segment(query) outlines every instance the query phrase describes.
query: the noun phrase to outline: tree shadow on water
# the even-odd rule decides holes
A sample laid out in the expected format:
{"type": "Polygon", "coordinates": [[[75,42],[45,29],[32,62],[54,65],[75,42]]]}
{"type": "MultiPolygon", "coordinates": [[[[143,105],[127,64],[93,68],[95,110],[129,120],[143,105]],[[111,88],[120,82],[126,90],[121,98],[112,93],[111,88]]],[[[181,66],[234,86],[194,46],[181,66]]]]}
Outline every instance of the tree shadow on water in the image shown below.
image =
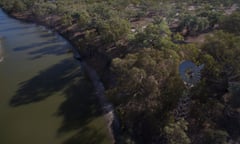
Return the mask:
{"type": "Polygon", "coordinates": [[[86,79],[75,79],[69,87],[65,90],[66,95],[66,101],[65,101],[60,105],[59,110],[57,113],[57,116],[64,116],[64,118],[63,125],[59,128],[58,132],[59,134],[76,129],[78,129],[80,125],[81,126],[88,123],[93,118],[99,116],[101,113],[99,104],[97,103],[97,99],[95,95],[94,94],[93,88],[90,82],[86,79]]]}
{"type": "Polygon", "coordinates": [[[79,66],[75,65],[71,59],[67,59],[53,66],[46,70],[41,72],[36,76],[27,81],[20,83],[20,87],[12,98],[10,102],[10,105],[16,107],[14,106],[18,106],[42,100],[50,96],[54,93],[60,91],[65,87],[69,84],[68,83],[76,77],[81,76],[81,72],[79,66]]]}
{"type": "Polygon", "coordinates": [[[95,118],[97,118],[101,115],[101,111],[100,106],[96,97],[94,93],[93,88],[90,82],[86,79],[74,79],[76,80],[72,83],[70,87],[66,89],[66,101],[61,104],[59,108],[57,115],[62,117],[63,115],[64,119],[61,126],[58,131],[58,136],[64,135],[66,133],[72,131],[77,131],[75,135],[65,141],[64,144],[99,144],[103,142],[106,135],[103,134],[101,130],[101,126],[93,127],[89,127],[88,124],[92,122],[95,118]]]}
{"type": "Polygon", "coordinates": [[[5,28],[7,29],[0,30],[0,32],[5,32],[12,31],[26,29],[30,27],[27,26],[16,26],[18,27],[5,28]]]}
{"type": "Polygon", "coordinates": [[[40,58],[46,55],[62,55],[68,53],[70,50],[70,46],[65,43],[66,42],[56,41],[50,40],[50,41],[34,43],[26,46],[17,47],[12,50],[17,51],[31,50],[27,53],[30,55],[30,59],[32,60],[40,58]]]}
{"type": "Polygon", "coordinates": [[[63,144],[100,144],[104,142],[104,135],[99,132],[101,130],[99,129],[95,129],[86,127],[82,129],[77,133],[77,134],[73,136],[69,139],[64,142],[63,144]]]}
{"type": "Polygon", "coordinates": [[[40,58],[46,55],[62,55],[68,53],[70,50],[70,48],[67,48],[67,46],[60,44],[53,44],[55,45],[51,45],[45,46],[39,49],[32,51],[28,53],[29,55],[30,53],[31,57],[30,59],[32,60],[40,58]]]}
{"type": "Polygon", "coordinates": [[[65,99],[60,105],[57,112],[53,115],[59,117],[63,117],[62,124],[56,132],[56,136],[60,137],[65,135],[72,131],[76,132],[73,136],[65,140],[64,144],[94,144],[103,143],[106,137],[105,133],[102,133],[101,126],[89,126],[89,124],[95,119],[101,116],[101,112],[99,104],[92,85],[88,79],[84,77],[82,72],[78,63],[77,64],[71,59],[67,59],[51,67],[46,70],[41,72],[30,80],[20,83],[20,87],[10,101],[10,105],[14,107],[38,102],[43,100],[51,96],[55,93],[61,91],[65,95],[65,99]]]}
{"type": "Polygon", "coordinates": [[[31,49],[36,48],[47,45],[47,44],[51,44],[54,42],[50,41],[46,41],[44,42],[39,42],[31,44],[30,45],[17,47],[12,50],[17,51],[22,51],[31,49]]]}

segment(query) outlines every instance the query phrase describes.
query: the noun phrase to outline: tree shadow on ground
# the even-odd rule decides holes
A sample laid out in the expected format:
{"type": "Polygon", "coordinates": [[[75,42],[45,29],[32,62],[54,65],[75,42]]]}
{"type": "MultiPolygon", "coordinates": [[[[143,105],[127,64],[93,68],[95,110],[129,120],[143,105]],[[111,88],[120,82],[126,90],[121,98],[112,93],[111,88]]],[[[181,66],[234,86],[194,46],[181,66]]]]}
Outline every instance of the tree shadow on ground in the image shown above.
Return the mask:
{"type": "Polygon", "coordinates": [[[71,59],[67,59],[41,72],[30,80],[20,83],[20,87],[10,101],[10,106],[16,107],[27,104],[34,103],[41,101],[51,96],[55,93],[60,92],[64,93],[66,98],[64,102],[60,104],[58,111],[53,115],[63,117],[63,121],[56,133],[56,137],[60,137],[67,133],[72,131],[77,132],[73,136],[67,139],[63,144],[88,144],[103,143],[106,135],[98,128],[88,126],[93,120],[101,116],[100,106],[99,104],[92,85],[88,79],[84,77],[81,69],[79,63],[71,59]]]}

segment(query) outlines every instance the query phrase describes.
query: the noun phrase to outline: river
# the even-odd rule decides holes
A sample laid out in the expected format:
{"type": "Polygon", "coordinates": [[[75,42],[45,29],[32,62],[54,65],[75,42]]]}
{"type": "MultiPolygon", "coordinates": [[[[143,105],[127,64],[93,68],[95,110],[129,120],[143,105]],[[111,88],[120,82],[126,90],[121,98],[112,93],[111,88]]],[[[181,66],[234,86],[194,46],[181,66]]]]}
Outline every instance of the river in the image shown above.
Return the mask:
{"type": "Polygon", "coordinates": [[[1,57],[5,57],[0,63],[0,143],[3,144],[109,144],[111,140],[107,130],[106,123],[100,111],[100,107],[98,103],[91,83],[84,75],[78,61],[74,60],[72,54],[68,52],[71,48],[71,45],[59,35],[48,30],[43,27],[32,24],[24,23],[9,17],[0,9],[0,37],[2,37],[1,44],[1,57]]]}

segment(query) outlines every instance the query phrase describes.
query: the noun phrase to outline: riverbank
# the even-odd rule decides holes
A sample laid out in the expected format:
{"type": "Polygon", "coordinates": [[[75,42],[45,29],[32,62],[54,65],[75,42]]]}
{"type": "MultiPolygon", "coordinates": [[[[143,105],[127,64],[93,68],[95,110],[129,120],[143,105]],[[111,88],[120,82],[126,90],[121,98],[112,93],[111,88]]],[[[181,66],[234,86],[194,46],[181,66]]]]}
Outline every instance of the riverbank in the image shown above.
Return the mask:
{"type": "Polygon", "coordinates": [[[42,26],[38,26],[35,24],[26,23],[9,17],[0,8],[0,32],[3,38],[4,61],[0,63],[0,114],[0,143],[5,144],[14,144],[18,143],[31,144],[33,143],[38,144],[52,143],[53,144],[90,144],[94,143],[105,144],[112,144],[107,127],[107,124],[101,110],[99,102],[95,94],[93,85],[84,73],[82,67],[79,66],[79,62],[72,58],[72,53],[68,52],[71,47],[69,43],[57,33],[53,33],[42,26]]]}
{"type": "Polygon", "coordinates": [[[113,106],[109,103],[104,94],[104,88],[103,84],[100,80],[100,79],[95,69],[100,70],[96,68],[92,67],[97,60],[94,60],[94,58],[88,59],[84,59],[84,61],[82,61],[81,55],[84,55],[84,53],[80,53],[78,48],[79,46],[75,38],[80,33],[76,32],[75,33],[76,27],[75,28],[74,25],[70,27],[66,27],[59,22],[60,20],[58,16],[50,16],[43,18],[39,18],[35,17],[29,12],[26,12],[22,13],[8,13],[8,15],[16,19],[27,22],[33,23],[44,26],[53,31],[57,32],[61,35],[71,43],[73,47],[73,53],[74,57],[80,60],[80,64],[84,70],[85,72],[92,82],[95,90],[96,91],[96,95],[99,100],[105,118],[108,124],[109,133],[112,138],[112,143],[116,143],[114,133],[115,133],[113,130],[117,129],[118,125],[119,125],[116,116],[115,117],[113,106]]]}

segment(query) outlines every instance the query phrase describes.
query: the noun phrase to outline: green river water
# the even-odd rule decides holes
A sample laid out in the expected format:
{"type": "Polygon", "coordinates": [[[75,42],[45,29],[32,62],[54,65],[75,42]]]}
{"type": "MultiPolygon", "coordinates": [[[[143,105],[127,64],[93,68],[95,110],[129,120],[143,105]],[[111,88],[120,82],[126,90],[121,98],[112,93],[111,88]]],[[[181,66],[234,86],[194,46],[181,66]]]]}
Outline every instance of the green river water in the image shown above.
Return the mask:
{"type": "Polygon", "coordinates": [[[71,53],[67,53],[71,47],[62,37],[47,30],[42,27],[31,24],[23,23],[9,17],[0,9],[0,37],[2,37],[0,49],[4,59],[0,64],[0,144],[107,144],[111,143],[109,137],[104,119],[99,110],[100,109],[91,84],[87,78],[83,74],[78,61],[74,60],[71,53]]]}

